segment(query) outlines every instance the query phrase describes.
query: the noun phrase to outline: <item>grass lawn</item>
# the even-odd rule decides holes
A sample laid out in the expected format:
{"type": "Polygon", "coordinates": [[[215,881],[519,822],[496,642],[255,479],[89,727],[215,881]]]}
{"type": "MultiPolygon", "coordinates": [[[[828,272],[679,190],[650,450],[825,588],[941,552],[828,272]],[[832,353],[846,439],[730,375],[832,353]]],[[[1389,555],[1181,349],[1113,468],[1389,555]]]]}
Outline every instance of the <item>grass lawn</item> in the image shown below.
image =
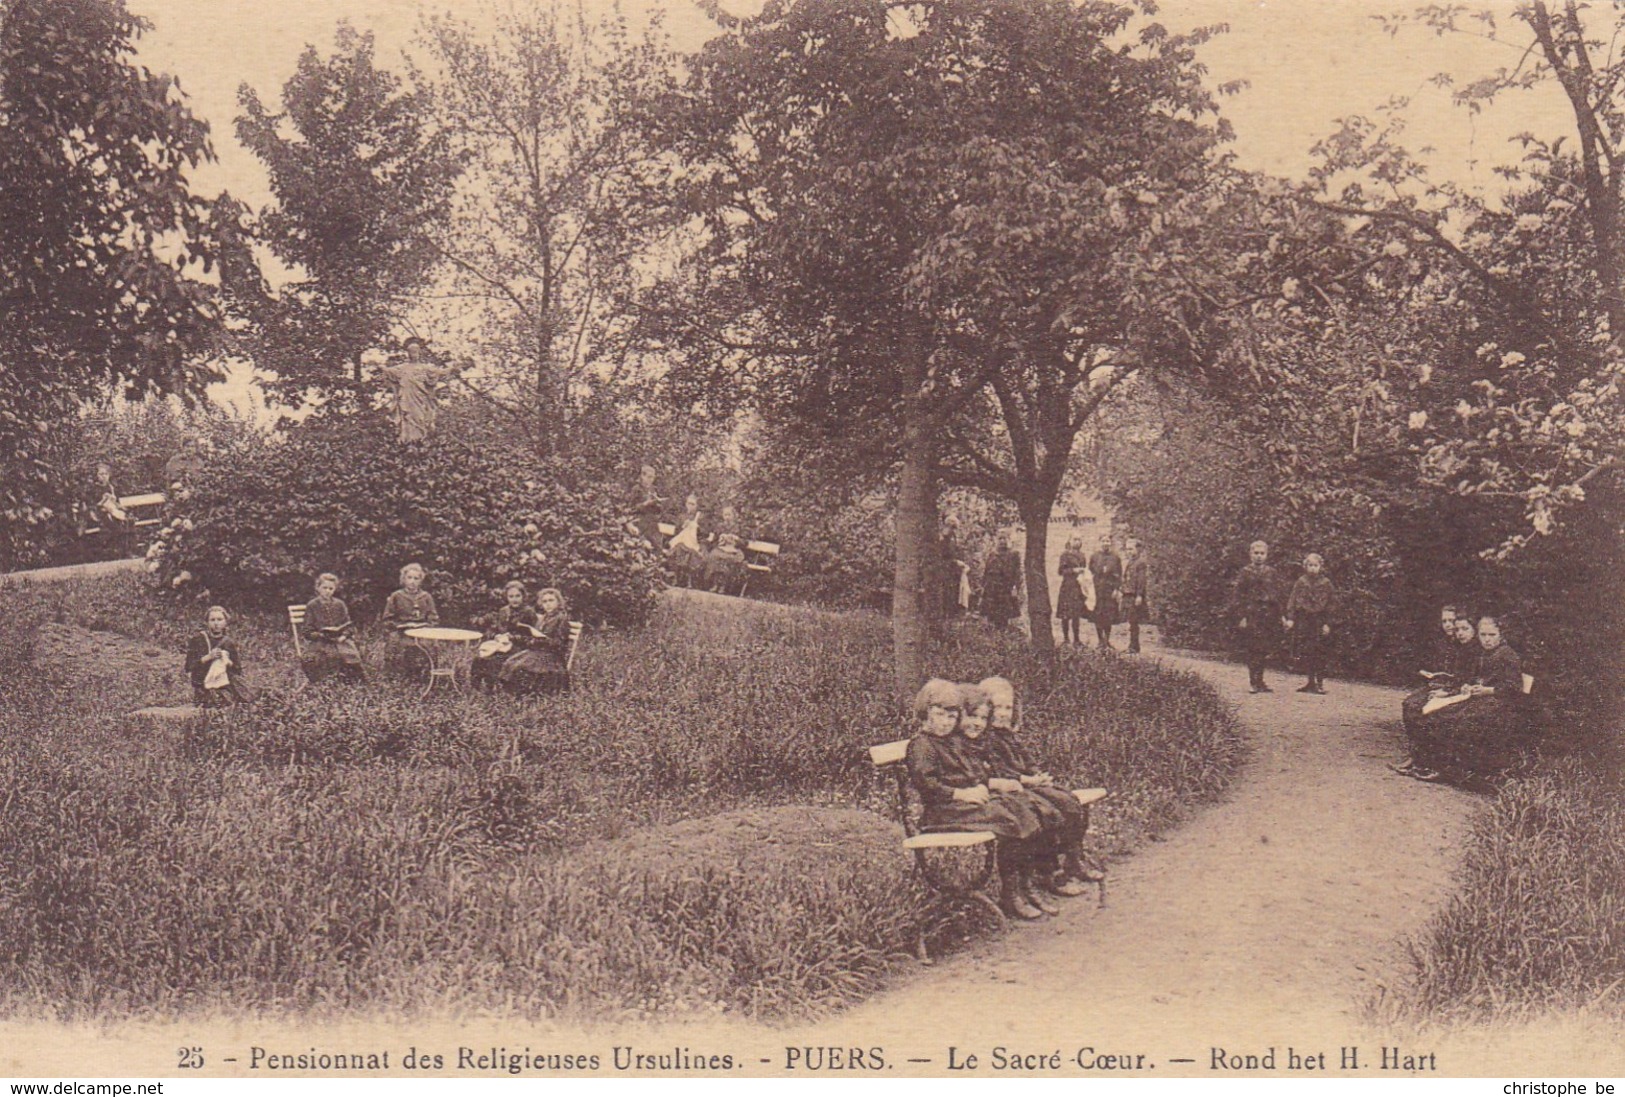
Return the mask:
{"type": "MultiPolygon", "coordinates": [[[[890,819],[890,788],[873,774],[863,748],[905,734],[889,698],[890,646],[884,619],[741,603],[665,603],[648,628],[585,637],[571,695],[521,701],[483,696],[418,698],[418,688],[395,682],[292,690],[292,646],[281,614],[242,613],[232,622],[254,680],[268,691],[261,703],[190,727],[156,728],[126,715],[139,705],[184,699],[179,651],[202,613],[154,598],[136,576],[8,589],[0,648],[0,1012],[13,1017],[109,1017],[196,1012],[354,1011],[606,1019],[734,1012],[773,1018],[811,1015],[861,999],[898,973],[930,913],[890,819]],[[92,654],[72,652],[70,625],[118,634],[92,654]]],[[[1007,674],[1023,693],[1029,740],[1054,773],[1115,792],[1097,827],[1097,847],[1119,854],[1223,787],[1241,755],[1232,716],[1201,679],[1132,661],[1088,658],[1043,665],[1011,641],[967,629],[944,643],[933,668],[949,678],[1007,674]]],[[[965,927],[947,927],[935,943],[950,948],[965,927]]]]}

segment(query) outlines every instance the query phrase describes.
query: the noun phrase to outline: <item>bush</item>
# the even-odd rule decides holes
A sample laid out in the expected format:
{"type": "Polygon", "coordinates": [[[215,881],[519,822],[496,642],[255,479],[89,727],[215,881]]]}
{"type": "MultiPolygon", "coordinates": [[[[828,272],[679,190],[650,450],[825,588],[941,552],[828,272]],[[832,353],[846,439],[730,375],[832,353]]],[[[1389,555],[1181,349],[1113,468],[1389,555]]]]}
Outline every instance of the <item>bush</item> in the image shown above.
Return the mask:
{"type": "Polygon", "coordinates": [[[1625,1002],[1625,801],[1619,779],[1587,773],[1574,761],[1555,766],[1536,779],[1509,783],[1473,829],[1459,890],[1412,949],[1414,971],[1397,1004],[1400,1011],[1486,1019],[1544,1008],[1574,1008],[1625,1002]]]}
{"type": "Polygon", "coordinates": [[[501,583],[511,579],[563,589],[575,615],[599,622],[634,623],[646,617],[659,582],[656,560],[639,539],[628,533],[613,501],[575,482],[563,464],[510,451],[479,451],[443,435],[415,445],[399,445],[382,416],[331,414],[291,428],[285,439],[246,444],[216,454],[197,486],[176,505],[149,559],[170,585],[187,576],[213,590],[231,589],[270,605],[306,600],[316,573],[330,570],[342,576],[352,608],[374,609],[398,585],[398,569],[413,559],[424,563],[445,619],[465,618],[494,608],[501,583]]]}

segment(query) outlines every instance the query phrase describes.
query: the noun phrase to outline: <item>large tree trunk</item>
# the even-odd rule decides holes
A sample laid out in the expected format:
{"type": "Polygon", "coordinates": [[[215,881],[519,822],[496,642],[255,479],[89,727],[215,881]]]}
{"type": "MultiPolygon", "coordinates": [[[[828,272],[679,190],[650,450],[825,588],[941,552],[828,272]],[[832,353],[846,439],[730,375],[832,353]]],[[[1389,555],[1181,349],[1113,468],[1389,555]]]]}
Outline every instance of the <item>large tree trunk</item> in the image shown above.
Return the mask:
{"type": "Polygon", "coordinates": [[[1053,505],[1053,494],[1042,490],[1029,488],[1018,501],[1018,508],[1025,530],[1024,560],[1028,618],[1033,648],[1043,652],[1052,652],[1054,647],[1050,594],[1047,580],[1047,546],[1048,524],[1053,505]]]}
{"type": "Polygon", "coordinates": [[[926,584],[931,571],[929,563],[937,528],[934,434],[920,396],[914,394],[905,401],[902,455],[896,525],[896,545],[892,611],[895,680],[898,695],[905,705],[925,679],[928,625],[923,603],[927,595],[926,584]]]}

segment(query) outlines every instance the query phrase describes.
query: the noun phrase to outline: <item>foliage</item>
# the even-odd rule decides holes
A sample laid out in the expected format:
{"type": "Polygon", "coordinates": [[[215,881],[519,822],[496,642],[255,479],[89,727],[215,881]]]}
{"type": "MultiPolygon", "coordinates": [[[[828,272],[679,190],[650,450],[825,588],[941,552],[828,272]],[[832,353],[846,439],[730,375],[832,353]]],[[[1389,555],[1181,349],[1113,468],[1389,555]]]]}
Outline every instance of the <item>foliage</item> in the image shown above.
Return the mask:
{"type": "Polygon", "coordinates": [[[326,414],[289,429],[285,439],[250,443],[217,455],[187,499],[180,500],[153,556],[167,584],[176,584],[183,571],[203,586],[270,603],[305,601],[316,573],[332,570],[343,578],[353,610],[370,611],[398,584],[398,569],[414,559],[424,565],[447,620],[466,620],[495,608],[501,583],[518,578],[532,589],[557,585],[575,613],[589,620],[625,623],[643,619],[659,581],[652,555],[624,526],[624,504],[576,483],[569,467],[555,461],[497,450],[473,449],[443,434],[413,446],[398,445],[382,416],[326,414]]]}
{"type": "Polygon", "coordinates": [[[241,338],[256,366],[272,374],[265,382],[286,396],[344,391],[362,382],[361,352],[384,343],[403,314],[402,299],[424,283],[438,259],[434,236],[446,218],[460,164],[447,134],[431,126],[432,98],[374,63],[373,37],[340,23],[332,56],[324,58],[308,46],[282,91],[283,109],[273,113],[245,83],[238,94],[244,113],[237,120],[238,139],[266,165],[276,201],[247,226],[251,237],[297,276],[272,292],[240,238],[238,261],[226,266],[234,302],[252,327],[241,338]]]}
{"type": "Polygon", "coordinates": [[[782,551],[766,591],[789,600],[844,607],[888,601],[894,537],[894,486],[879,476],[855,478],[843,474],[843,460],[819,446],[804,446],[784,437],[757,437],[742,449],[743,473],[733,498],[751,535],[780,543],[782,551]]]}
{"type": "Polygon", "coordinates": [[[437,245],[446,262],[442,287],[449,296],[446,321],[477,324],[472,357],[481,363],[479,388],[541,452],[573,450],[565,423],[595,388],[616,389],[638,379],[643,364],[629,354],[626,336],[630,293],[671,225],[658,184],[674,168],[645,142],[640,103],[659,97],[668,85],[675,62],[657,23],[636,31],[618,8],[593,20],[585,6],[531,1],[485,7],[480,30],[451,13],[427,17],[422,34],[444,126],[469,168],[450,223],[437,245]]]}
{"type": "MultiPolygon", "coordinates": [[[[1604,49],[1620,15],[1569,5],[1559,12],[1536,0],[1503,21],[1460,4],[1430,5],[1387,22],[1396,35],[1416,25],[1438,34],[1470,33],[1515,46],[1528,62],[1458,87],[1438,79],[1469,110],[1488,109],[1505,92],[1553,80],[1563,89],[1581,137],[1577,147],[1555,134],[1521,134],[1524,163],[1507,171],[1508,189],[1493,198],[1433,179],[1403,143],[1403,101],[1371,118],[1352,116],[1315,149],[1320,163],[1301,187],[1259,179],[1230,196],[1193,193],[1212,225],[1176,217],[1160,252],[1180,258],[1200,297],[1216,297],[1235,281],[1233,267],[1279,252],[1291,277],[1239,299],[1249,307],[1218,314],[1226,321],[1207,333],[1194,329],[1179,298],[1169,299],[1167,315],[1233,363],[1232,374],[1268,379],[1235,416],[1253,471],[1278,499],[1261,504],[1247,525],[1276,528],[1287,543],[1343,542],[1346,579],[1371,594],[1379,646],[1392,666],[1409,637],[1424,633],[1438,603],[1463,600],[1508,614],[1517,645],[1567,718],[1581,714],[1588,734],[1606,736],[1608,699],[1585,683],[1616,678],[1625,626],[1617,577],[1621,388],[1625,237],[1621,236],[1619,60],[1604,49]]],[[[1233,524],[1203,491],[1189,490],[1181,500],[1220,525],[1233,524]]],[[[1211,610],[1211,584],[1191,604],[1193,618],[1211,610]]],[[[1213,472],[1192,472],[1192,487],[1213,472]]],[[[1222,387],[1209,392],[1238,404],[1222,387]]]]}
{"type": "MultiPolygon", "coordinates": [[[[1017,501],[1028,529],[1029,587],[1040,593],[1046,581],[1043,536],[1079,428],[1098,410],[1113,380],[1096,368],[1119,358],[1174,369],[1185,363],[1144,354],[1129,284],[1158,278],[1138,237],[1172,195],[1200,184],[1224,135],[1194,52],[1215,30],[1178,35],[1145,20],[1154,6],[963,1],[905,8],[853,0],[769,4],[754,18],[724,21],[727,29],[699,54],[663,132],[692,168],[677,180],[686,205],[705,220],[703,244],[655,307],[667,342],[682,349],[688,369],[676,378],[679,393],[749,401],[780,423],[847,453],[856,468],[900,462],[893,590],[899,692],[918,685],[923,630],[920,597],[934,533],[937,479],[974,486],[1017,501]]],[[[1040,646],[1049,645],[1048,596],[1030,599],[1040,646]]]]}
{"type": "Polygon", "coordinates": [[[1227,406],[1188,392],[1160,393],[1131,385],[1122,396],[1135,407],[1114,413],[1113,421],[1127,429],[1101,430],[1089,476],[1100,484],[1117,520],[1139,537],[1152,569],[1152,611],[1164,637],[1177,644],[1223,651],[1235,642],[1227,611],[1231,585],[1253,538],[1268,540],[1276,568],[1290,582],[1307,552],[1320,552],[1341,599],[1331,672],[1412,685],[1419,653],[1434,635],[1439,607],[1448,603],[1501,616],[1506,636],[1541,685],[1545,729],[1559,750],[1608,739],[1617,694],[1594,683],[1618,681],[1625,638],[1615,606],[1625,597],[1625,561],[1617,534],[1618,490],[1599,484],[1594,507],[1573,514],[1561,535],[1537,540],[1509,559],[1485,559],[1480,550],[1520,517],[1516,505],[1486,508],[1485,500],[1419,489],[1401,462],[1386,485],[1373,480],[1326,485],[1277,458],[1266,441],[1231,419],[1227,406]]]}
{"type": "Polygon", "coordinates": [[[219,330],[210,288],[192,275],[214,260],[209,210],[188,188],[187,172],[211,155],[205,125],[189,113],[175,80],[136,65],[134,43],[147,24],[130,14],[122,0],[9,0],[0,7],[0,222],[0,499],[0,563],[26,559],[53,513],[59,515],[73,488],[60,482],[44,445],[50,433],[75,419],[80,401],[99,397],[111,384],[136,395],[153,392],[197,394],[207,378],[196,364],[219,330]]]}
{"type": "MultiPolygon", "coordinates": [[[[163,635],[162,605],[123,581],[30,588],[0,628],[0,700],[20,731],[0,738],[0,778],[15,794],[0,800],[0,1013],[68,1017],[232,1011],[479,1011],[507,1016],[664,1019],[723,1011],[787,1018],[850,1003],[874,990],[935,919],[898,848],[888,783],[875,778],[862,748],[896,736],[880,620],[724,600],[668,600],[649,628],[588,634],[571,695],[522,701],[484,696],[424,703],[402,684],[322,685],[219,716],[178,736],[132,736],[126,713],[136,687],[126,680],[71,677],[80,667],[32,668],[23,655],[33,624],[54,617],[133,623],[144,641],[163,635]]],[[[1166,826],[1188,802],[1215,793],[1238,760],[1234,721],[1205,683],[1128,661],[1055,671],[1008,642],[971,630],[940,654],[940,666],[964,677],[1005,671],[1024,689],[1029,737],[1055,770],[1115,789],[1096,841],[1115,852],[1166,826]]],[[[257,682],[292,654],[280,610],[236,618],[257,682]]],[[[163,641],[178,656],[182,625],[163,641]]]]}
{"type": "Polygon", "coordinates": [[[1498,1019],[1546,1008],[1588,1008],[1621,1003],[1625,972],[1625,817],[1618,780],[1594,776],[1571,764],[1508,786],[1473,829],[1459,891],[1412,948],[1413,969],[1395,1007],[1408,1013],[1498,1019]]]}

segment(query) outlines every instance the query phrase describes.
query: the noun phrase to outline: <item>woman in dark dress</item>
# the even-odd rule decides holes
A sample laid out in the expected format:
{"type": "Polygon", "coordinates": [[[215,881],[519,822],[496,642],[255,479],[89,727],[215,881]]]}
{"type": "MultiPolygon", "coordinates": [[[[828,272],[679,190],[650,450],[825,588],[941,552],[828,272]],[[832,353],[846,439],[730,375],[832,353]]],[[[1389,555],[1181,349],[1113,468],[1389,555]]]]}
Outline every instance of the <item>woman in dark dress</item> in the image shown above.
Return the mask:
{"type": "Polygon", "coordinates": [[[1081,550],[1081,540],[1074,538],[1069,540],[1058,564],[1060,579],[1056,613],[1061,622],[1063,633],[1063,641],[1076,645],[1081,644],[1081,621],[1089,616],[1087,601],[1080,577],[1087,568],[1087,562],[1081,550]]]}
{"type": "Polygon", "coordinates": [[[1029,920],[1043,915],[1021,895],[1021,883],[1032,865],[1034,840],[1040,834],[1040,824],[1035,814],[1008,800],[994,800],[986,783],[991,773],[985,761],[956,733],[960,715],[960,692],[954,683],[934,678],[921,689],[912,707],[919,726],[907,749],[906,762],[912,783],[924,805],[923,829],[933,831],[990,831],[997,836],[996,855],[1001,883],[1000,906],[1008,915],[1029,920]]]}
{"type": "Polygon", "coordinates": [[[1401,709],[1402,721],[1408,741],[1409,754],[1404,760],[1389,767],[1406,776],[1436,773],[1439,761],[1434,752],[1433,737],[1439,724],[1423,711],[1430,702],[1453,693],[1476,677],[1481,649],[1471,613],[1447,606],[1449,614],[1448,639],[1442,632],[1429,653],[1430,667],[1422,668],[1428,682],[1404,698],[1401,709]]]}
{"type": "Polygon", "coordinates": [[[996,550],[984,567],[981,606],[984,616],[996,626],[1003,628],[1020,612],[1021,563],[1007,537],[1001,537],[996,550]]]}
{"type": "Polygon", "coordinates": [[[659,525],[666,499],[658,494],[656,488],[657,472],[651,465],[643,465],[640,470],[640,484],[637,503],[634,508],[633,523],[638,532],[651,547],[658,551],[664,547],[659,525]]]}
{"type": "Polygon", "coordinates": [[[238,643],[226,635],[230,618],[225,608],[214,606],[207,610],[205,628],[189,640],[185,656],[185,670],[191,683],[195,702],[205,707],[223,707],[248,701],[252,696],[243,672],[243,660],[238,643]]]}
{"type": "Polygon", "coordinates": [[[698,495],[691,492],[686,498],[684,510],[674,522],[675,532],[667,547],[668,561],[676,584],[687,587],[697,586],[703,577],[705,554],[710,544],[710,531],[705,525],[705,514],[700,510],[698,495]]]}
{"type": "Polygon", "coordinates": [[[744,548],[745,541],[736,510],[731,506],[723,506],[720,521],[712,539],[712,544],[705,556],[704,571],[704,585],[707,590],[721,592],[742,590],[748,571],[744,548]]]}

